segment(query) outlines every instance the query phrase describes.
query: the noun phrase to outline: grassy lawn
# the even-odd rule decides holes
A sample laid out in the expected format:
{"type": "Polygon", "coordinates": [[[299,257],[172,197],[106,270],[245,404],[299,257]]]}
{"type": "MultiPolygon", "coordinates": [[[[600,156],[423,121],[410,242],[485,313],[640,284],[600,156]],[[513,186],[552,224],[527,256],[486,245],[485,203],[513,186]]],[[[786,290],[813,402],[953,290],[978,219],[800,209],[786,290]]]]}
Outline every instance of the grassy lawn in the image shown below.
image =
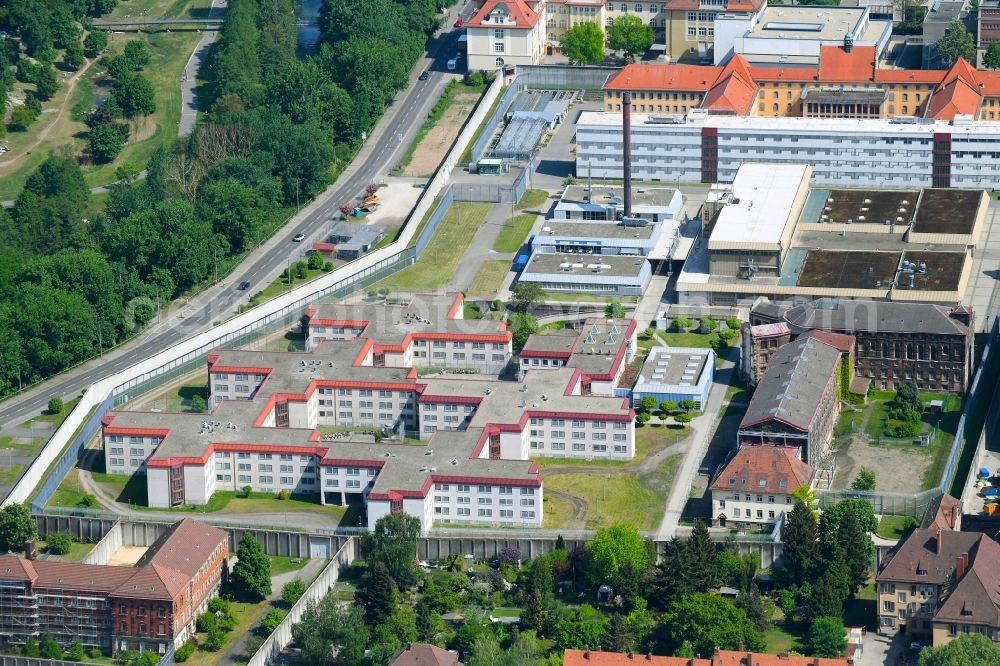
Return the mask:
{"type": "Polygon", "coordinates": [[[538,208],[547,202],[549,194],[546,190],[536,189],[527,189],[517,204],[518,209],[538,208]]]}
{"type": "MultiPolygon", "coordinates": [[[[14,440],[24,438],[16,438],[12,436],[0,436],[0,450],[5,449],[13,449],[17,452],[30,452],[36,450],[43,440],[37,437],[29,442],[19,442],[14,440]]],[[[0,463],[3,463],[3,457],[0,455],[0,463]]]]}
{"type": "Polygon", "coordinates": [[[524,244],[529,232],[534,225],[537,218],[536,214],[521,214],[507,219],[500,233],[493,246],[495,252],[509,253],[518,251],[524,244]]]}
{"type": "Polygon", "coordinates": [[[657,331],[656,333],[668,346],[679,347],[710,348],[712,342],[718,339],[717,331],[708,334],[693,332],[669,332],[657,331]]]}
{"type": "Polygon", "coordinates": [[[191,407],[191,401],[195,396],[199,396],[207,402],[209,397],[208,386],[200,382],[191,384],[184,384],[178,387],[177,390],[171,393],[166,396],[168,401],[166,411],[171,412],[194,411],[191,407]]]}
{"type": "MultiPolygon", "coordinates": [[[[557,529],[566,525],[572,514],[572,510],[569,504],[561,498],[554,497],[550,493],[546,493],[543,498],[543,509],[544,511],[542,529],[557,529]]],[[[548,478],[545,483],[551,488],[548,478]]]]}
{"type": "MultiPolygon", "coordinates": [[[[561,474],[546,478],[546,487],[584,499],[588,506],[585,529],[596,529],[619,523],[634,525],[639,530],[647,531],[655,529],[659,526],[666,496],[682,457],[679,453],[668,458],[650,475],[618,474],[597,475],[585,473],[561,474]]],[[[560,517],[558,508],[551,520],[546,520],[546,525],[555,528],[561,526],[557,521],[560,517]]],[[[567,512],[562,516],[563,520],[568,516],[567,512]]]]}
{"type": "MultiPolygon", "coordinates": [[[[231,602],[231,608],[239,619],[239,623],[234,630],[225,635],[225,640],[219,651],[211,652],[200,649],[196,649],[192,655],[184,663],[188,666],[214,666],[223,661],[221,657],[226,654],[232,645],[258,623],[260,619],[272,606],[270,602],[266,600],[257,603],[231,602]]],[[[195,637],[196,643],[203,644],[206,638],[205,634],[198,632],[195,637]]]]}
{"type": "Polygon", "coordinates": [[[511,263],[506,260],[486,260],[481,263],[481,267],[470,286],[468,290],[468,295],[483,298],[494,299],[506,276],[510,269],[511,263]]]}
{"type": "Polygon", "coordinates": [[[490,205],[482,203],[454,203],[445,215],[424,251],[423,256],[412,265],[401,270],[376,284],[372,288],[386,287],[393,289],[408,291],[432,291],[446,287],[454,273],[462,256],[466,251],[473,237],[489,211],[490,205]]]}
{"type": "Polygon", "coordinates": [[[689,428],[671,427],[650,423],[643,426],[637,425],[635,430],[636,452],[634,458],[625,461],[617,460],[599,459],[589,460],[578,458],[532,457],[543,469],[547,466],[552,467],[568,467],[572,466],[589,467],[604,467],[613,468],[639,464],[648,457],[685,438],[690,432],[689,428]]]}
{"type": "Polygon", "coordinates": [[[80,401],[80,395],[74,398],[65,402],[62,412],[55,414],[43,413],[29,420],[22,423],[19,427],[26,428],[31,428],[33,424],[46,423],[50,423],[52,432],[57,429],[69,415],[80,401]]]}
{"type": "Polygon", "coordinates": [[[253,294],[250,298],[249,302],[249,306],[255,306],[267,301],[288,291],[296,286],[310,281],[318,277],[324,273],[321,269],[306,269],[306,278],[298,278],[294,269],[290,285],[288,278],[283,275],[278,277],[262,290],[253,294]]]}
{"type": "Polygon", "coordinates": [[[885,539],[896,540],[900,539],[904,531],[905,531],[914,524],[914,519],[907,516],[896,516],[884,515],[879,521],[876,532],[879,536],[885,539]]]}
{"type": "MultiPolygon", "coordinates": [[[[69,552],[65,554],[58,556],[62,561],[69,562],[81,562],[86,555],[94,548],[96,544],[81,543],[73,541],[69,552]]],[[[38,540],[37,545],[38,553],[45,553],[48,544],[43,540],[38,540]]]]}
{"type": "Polygon", "coordinates": [[[293,558],[285,556],[269,556],[270,568],[272,577],[282,574],[301,569],[309,562],[308,558],[293,558]]]}
{"type": "Polygon", "coordinates": [[[798,628],[791,624],[782,622],[773,624],[770,629],[763,633],[762,637],[766,645],[765,652],[773,654],[775,653],[796,651],[801,653],[804,649],[803,635],[797,630],[798,628]]]}

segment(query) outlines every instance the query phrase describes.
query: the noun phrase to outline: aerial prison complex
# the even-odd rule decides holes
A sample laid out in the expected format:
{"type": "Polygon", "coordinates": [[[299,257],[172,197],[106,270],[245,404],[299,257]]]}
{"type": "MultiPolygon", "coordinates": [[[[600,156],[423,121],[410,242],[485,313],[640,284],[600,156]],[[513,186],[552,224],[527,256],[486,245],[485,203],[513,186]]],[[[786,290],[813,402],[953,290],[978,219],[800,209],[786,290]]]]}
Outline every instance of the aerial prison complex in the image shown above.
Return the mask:
{"type": "Polygon", "coordinates": [[[530,339],[521,360],[521,380],[500,382],[496,375],[511,359],[511,335],[504,322],[462,320],[462,294],[417,297],[405,305],[319,305],[306,313],[307,349],[306,353],[218,350],[208,356],[211,415],[117,410],[104,416],[103,437],[105,460],[109,474],[145,474],[150,507],[204,504],[216,490],[235,490],[248,485],[258,491],[317,493],[322,503],[366,503],[369,526],[387,513],[404,512],[419,517],[425,531],[437,522],[497,525],[540,526],[543,516],[543,478],[530,456],[631,459],[635,453],[634,414],[627,396],[616,395],[615,385],[637,348],[635,321],[603,318],[587,320],[575,338],[554,335],[555,345],[530,339]],[[404,436],[425,440],[425,447],[403,442],[404,436]],[[417,369],[451,370],[418,377],[417,369]]]}

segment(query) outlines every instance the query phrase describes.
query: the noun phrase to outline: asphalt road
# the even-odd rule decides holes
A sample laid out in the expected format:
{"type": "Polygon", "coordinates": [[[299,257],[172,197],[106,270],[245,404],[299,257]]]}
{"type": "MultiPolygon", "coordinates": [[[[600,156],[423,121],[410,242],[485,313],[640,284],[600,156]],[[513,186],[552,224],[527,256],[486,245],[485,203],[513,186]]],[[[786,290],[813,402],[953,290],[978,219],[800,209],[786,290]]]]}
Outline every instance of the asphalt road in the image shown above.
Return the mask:
{"type": "MultiPolygon", "coordinates": [[[[210,327],[213,322],[229,315],[247,295],[261,287],[284,269],[289,259],[298,260],[304,247],[326,230],[339,205],[359,195],[367,183],[377,180],[395,164],[398,155],[409,143],[446,84],[456,73],[447,71],[445,62],[457,52],[457,34],[452,28],[457,12],[453,8],[446,17],[443,29],[429,44],[427,53],[418,61],[411,74],[411,84],[388,109],[356,160],[333,186],[317,199],[307,213],[295,217],[266,246],[270,249],[261,256],[252,255],[223,281],[228,287],[216,289],[213,295],[184,310],[183,318],[163,325],[120,348],[115,358],[48,380],[33,396],[15,404],[7,400],[0,409],[0,426],[22,422],[45,409],[50,396],[73,397],[95,382],[118,372],[210,327]],[[252,286],[245,293],[231,287],[245,281],[252,286]],[[298,232],[306,235],[306,241],[300,244],[291,240],[298,232]],[[424,70],[430,71],[428,81],[418,81],[417,76],[424,70]]],[[[471,13],[471,8],[462,8],[463,17],[471,13]]]]}
{"type": "MultiPolygon", "coordinates": [[[[195,125],[197,114],[197,102],[196,97],[197,75],[218,34],[219,30],[214,28],[205,30],[185,67],[182,75],[181,86],[182,108],[178,131],[178,137],[184,137],[190,135],[195,125]]],[[[227,5],[227,0],[212,0],[208,16],[209,19],[222,19],[227,5]]]]}

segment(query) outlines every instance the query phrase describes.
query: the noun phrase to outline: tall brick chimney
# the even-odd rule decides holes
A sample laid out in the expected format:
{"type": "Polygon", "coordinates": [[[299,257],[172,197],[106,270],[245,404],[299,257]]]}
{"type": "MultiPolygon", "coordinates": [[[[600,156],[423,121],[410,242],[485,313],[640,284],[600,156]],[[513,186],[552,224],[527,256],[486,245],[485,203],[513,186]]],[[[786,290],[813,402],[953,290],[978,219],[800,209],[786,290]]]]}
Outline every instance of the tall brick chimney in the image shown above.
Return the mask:
{"type": "Polygon", "coordinates": [[[623,170],[624,208],[623,217],[628,218],[632,216],[632,196],[631,153],[631,105],[630,92],[625,91],[622,98],[623,102],[623,170]]]}

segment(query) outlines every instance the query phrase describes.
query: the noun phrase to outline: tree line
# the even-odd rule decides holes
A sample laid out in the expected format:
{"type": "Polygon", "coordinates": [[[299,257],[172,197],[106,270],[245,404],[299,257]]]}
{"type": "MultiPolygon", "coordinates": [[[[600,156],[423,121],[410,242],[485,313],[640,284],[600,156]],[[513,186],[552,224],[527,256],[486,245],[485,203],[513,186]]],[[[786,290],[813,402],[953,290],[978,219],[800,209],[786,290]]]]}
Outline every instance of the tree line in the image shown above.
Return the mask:
{"type": "MultiPolygon", "coordinates": [[[[330,0],[323,6],[323,42],[315,55],[297,59],[293,0],[234,0],[227,9],[221,36],[209,61],[209,110],[191,135],[155,152],[145,166],[147,178],[137,181],[140,165],[125,164],[116,172],[121,181],[95,219],[88,219],[91,198],[78,165],[70,155],[53,154],[30,176],[11,211],[0,212],[0,397],[73,366],[131,335],[154,316],[156,307],[225,271],[227,260],[261,244],[292,207],[307,201],[331,181],[400,87],[437,23],[434,3],[427,0],[377,0],[362,11],[345,0],[330,0]]],[[[149,112],[152,99],[138,72],[148,61],[148,53],[138,46],[106,63],[115,81],[109,111],[97,110],[91,116],[91,151],[110,157],[125,139],[116,118],[149,112]]]]}

